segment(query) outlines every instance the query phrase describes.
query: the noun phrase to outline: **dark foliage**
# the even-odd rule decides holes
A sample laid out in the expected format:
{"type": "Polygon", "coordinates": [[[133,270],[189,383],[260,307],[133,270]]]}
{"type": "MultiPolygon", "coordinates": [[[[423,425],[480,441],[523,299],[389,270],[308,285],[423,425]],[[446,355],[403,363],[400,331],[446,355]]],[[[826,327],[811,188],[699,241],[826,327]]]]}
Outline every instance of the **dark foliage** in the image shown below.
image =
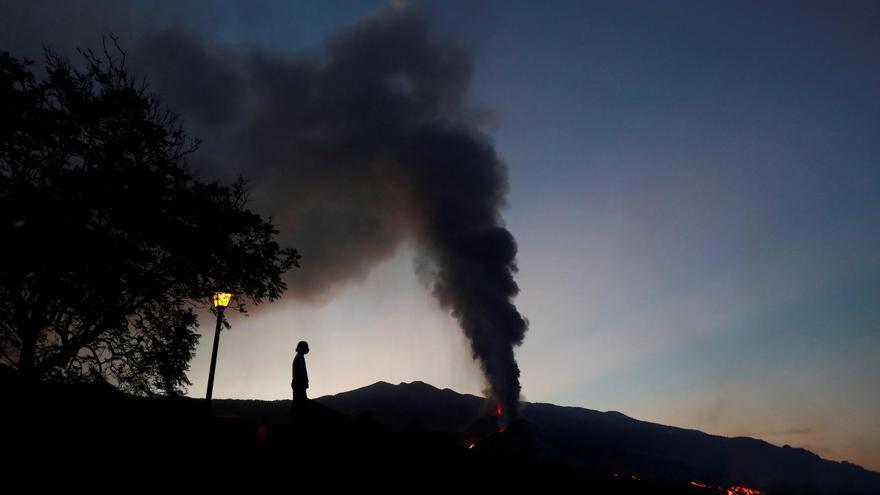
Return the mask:
{"type": "Polygon", "coordinates": [[[104,380],[134,394],[179,393],[189,382],[185,373],[198,339],[196,307],[206,307],[212,290],[234,291],[238,308],[278,298],[285,288],[280,274],[299,263],[296,251],[280,247],[274,240],[277,231],[270,221],[247,209],[243,179],[230,186],[201,181],[188,170],[185,159],[199,144],[187,136],[178,118],[126,70],[124,52],[115,47],[99,53],[83,52],[80,65],[47,50],[45,77],[34,76],[31,62],[0,52],[0,273],[0,361],[33,379],[48,378],[70,382],[104,380]]]}

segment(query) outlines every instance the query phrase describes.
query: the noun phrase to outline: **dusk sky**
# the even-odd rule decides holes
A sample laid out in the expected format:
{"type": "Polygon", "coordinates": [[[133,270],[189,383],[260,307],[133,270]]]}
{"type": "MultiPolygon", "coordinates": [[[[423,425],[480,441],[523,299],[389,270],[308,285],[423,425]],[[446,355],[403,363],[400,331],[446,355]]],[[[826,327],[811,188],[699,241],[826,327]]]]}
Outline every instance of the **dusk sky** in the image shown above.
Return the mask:
{"type": "MultiPolygon", "coordinates": [[[[880,470],[880,83],[880,4],[873,2],[436,2],[414,2],[427,20],[431,39],[463,48],[471,61],[464,111],[493,144],[509,171],[504,223],[519,244],[516,306],[530,322],[524,341],[517,351],[524,400],[618,411],[638,419],[730,436],[751,436],[880,470]]],[[[248,317],[230,314],[231,331],[221,334],[214,397],[275,399],[290,398],[290,366],[297,341],[309,341],[310,397],[342,392],[381,380],[393,383],[418,381],[480,395],[485,383],[456,319],[440,306],[414,270],[419,248],[405,236],[380,250],[355,274],[331,282],[315,297],[301,297],[296,289],[282,300],[256,309],[248,317]]],[[[294,2],[290,1],[194,2],[22,2],[0,1],[0,48],[39,59],[44,43],[73,57],[75,46],[99,46],[102,33],[114,32],[131,52],[129,62],[161,90],[176,85],[163,77],[156,33],[171,33],[206,49],[200,55],[252,53],[279,66],[302,57],[322,58],[326,40],[388,10],[414,8],[380,1],[294,2]]],[[[237,171],[252,179],[254,209],[275,217],[283,234],[291,212],[280,207],[272,169],[237,157],[235,164],[206,165],[195,156],[193,162],[206,176],[226,178],[237,171]]],[[[166,99],[190,124],[208,154],[221,149],[221,139],[177,92],[166,99]]],[[[190,369],[190,396],[205,394],[213,324],[206,313],[200,347],[190,369]]],[[[303,254],[303,269],[288,276],[309,278],[321,270],[307,241],[291,241],[303,254]]],[[[193,94],[223,87],[228,81],[203,76],[193,94]]]]}

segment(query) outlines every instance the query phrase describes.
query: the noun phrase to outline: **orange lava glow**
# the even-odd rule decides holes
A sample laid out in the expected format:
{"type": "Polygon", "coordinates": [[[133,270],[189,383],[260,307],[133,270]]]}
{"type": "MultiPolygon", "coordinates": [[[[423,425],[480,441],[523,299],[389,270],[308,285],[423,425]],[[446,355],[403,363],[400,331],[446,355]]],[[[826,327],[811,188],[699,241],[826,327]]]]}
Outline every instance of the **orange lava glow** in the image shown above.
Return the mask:
{"type": "Polygon", "coordinates": [[[700,488],[713,490],[726,495],[765,495],[766,492],[746,487],[738,486],[733,486],[727,489],[720,487],[716,488],[710,485],[703,484],[695,481],[690,481],[689,485],[700,488]]]}
{"type": "Polygon", "coordinates": [[[727,495],[761,495],[767,493],[758,490],[745,487],[735,486],[727,490],[727,495]]]}

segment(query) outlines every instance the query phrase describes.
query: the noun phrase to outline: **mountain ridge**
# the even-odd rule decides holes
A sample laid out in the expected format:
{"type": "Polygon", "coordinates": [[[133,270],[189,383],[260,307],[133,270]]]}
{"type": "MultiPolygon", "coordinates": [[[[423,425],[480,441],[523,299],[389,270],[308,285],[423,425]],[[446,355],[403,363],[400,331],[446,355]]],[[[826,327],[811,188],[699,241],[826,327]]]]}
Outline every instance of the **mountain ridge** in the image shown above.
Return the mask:
{"type": "MultiPolygon", "coordinates": [[[[616,410],[601,411],[581,406],[564,405],[547,402],[522,401],[523,407],[536,406],[549,407],[582,411],[587,411],[600,414],[615,415],[636,422],[644,424],[683,431],[694,432],[712,437],[718,437],[728,439],[744,439],[763,443],[772,447],[803,451],[824,461],[857,466],[871,473],[880,474],[880,471],[874,471],[852,462],[844,460],[841,461],[823,458],[817,454],[805,448],[793,446],[787,444],[780,446],[760,438],[742,435],[732,436],[707,432],[697,429],[671,425],[638,419],[616,410]]],[[[471,398],[483,401],[489,401],[486,397],[465,393],[461,393],[449,388],[440,388],[423,381],[417,380],[410,382],[400,382],[396,384],[380,380],[374,383],[343,392],[321,396],[314,400],[324,402],[338,396],[359,392],[371,391],[378,387],[385,387],[390,389],[403,386],[425,386],[441,392],[451,392],[463,397],[471,398]]]]}
{"type": "MultiPolygon", "coordinates": [[[[812,491],[818,493],[880,493],[880,474],[848,461],[827,460],[804,448],[776,445],[761,439],[744,436],[727,437],[697,430],[639,420],[617,411],[598,411],[582,407],[523,401],[519,416],[531,425],[545,458],[583,466],[600,466],[609,470],[626,471],[656,478],[692,479],[752,486],[773,491],[812,491]]],[[[421,381],[395,384],[380,381],[357,389],[314,399],[320,404],[353,417],[366,414],[399,430],[415,426],[461,434],[494,407],[486,398],[439,388],[421,381]]]]}

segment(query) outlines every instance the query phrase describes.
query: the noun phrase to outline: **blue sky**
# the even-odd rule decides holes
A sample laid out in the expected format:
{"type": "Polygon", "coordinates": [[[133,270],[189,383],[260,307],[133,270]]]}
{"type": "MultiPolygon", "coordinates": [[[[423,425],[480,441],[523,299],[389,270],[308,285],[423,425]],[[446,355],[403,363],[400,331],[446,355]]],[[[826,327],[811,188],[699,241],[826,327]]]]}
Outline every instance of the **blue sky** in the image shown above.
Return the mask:
{"type": "MultiPolygon", "coordinates": [[[[472,50],[475,64],[471,99],[511,174],[505,221],[519,242],[519,306],[532,325],[518,353],[526,399],[623,412],[640,419],[810,448],[824,457],[849,460],[880,470],[880,213],[880,6],[866,2],[425,2],[440,34],[472,50]]],[[[287,300],[249,318],[232,317],[233,331],[223,335],[214,396],[277,399],[289,395],[289,362],[296,340],[310,340],[311,396],[340,392],[377,381],[422,381],[478,394],[483,384],[454,321],[439,308],[412,272],[413,249],[405,248],[322,305],[287,300]]],[[[264,2],[108,3],[108,13],[58,12],[37,3],[11,16],[22,31],[64,47],[90,43],[105,30],[132,34],[177,24],[227,44],[258,48],[288,57],[319,50],[323,39],[382,7],[383,2],[264,2]]],[[[206,337],[192,366],[193,396],[204,392],[211,340],[206,337]]],[[[0,42],[34,50],[10,27],[0,42]]]]}

